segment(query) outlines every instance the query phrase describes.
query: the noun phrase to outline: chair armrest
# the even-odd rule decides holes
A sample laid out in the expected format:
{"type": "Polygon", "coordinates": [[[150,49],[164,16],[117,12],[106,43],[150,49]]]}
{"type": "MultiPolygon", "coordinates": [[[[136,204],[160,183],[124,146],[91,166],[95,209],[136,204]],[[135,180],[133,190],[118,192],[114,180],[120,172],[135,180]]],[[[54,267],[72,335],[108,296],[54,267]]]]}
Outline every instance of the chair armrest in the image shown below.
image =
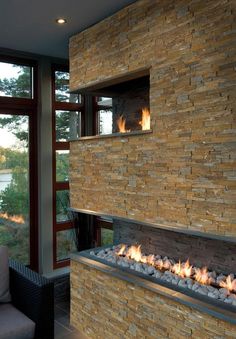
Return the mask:
{"type": "Polygon", "coordinates": [[[18,309],[36,323],[35,334],[35,338],[46,339],[54,338],[54,283],[26,267],[22,264],[11,259],[9,260],[10,280],[10,291],[12,299],[12,304],[18,309]]]}

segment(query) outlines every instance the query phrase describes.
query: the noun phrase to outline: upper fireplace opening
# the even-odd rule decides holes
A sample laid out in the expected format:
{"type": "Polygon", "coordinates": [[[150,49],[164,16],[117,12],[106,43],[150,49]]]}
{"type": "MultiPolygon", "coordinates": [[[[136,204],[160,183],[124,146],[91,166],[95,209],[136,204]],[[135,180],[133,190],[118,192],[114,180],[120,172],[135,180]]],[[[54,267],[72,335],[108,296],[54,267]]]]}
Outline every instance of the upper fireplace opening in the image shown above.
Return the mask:
{"type": "Polygon", "coordinates": [[[145,130],[150,130],[150,110],[149,97],[150,83],[149,70],[145,69],[134,73],[129,73],[120,77],[113,78],[105,81],[95,83],[86,87],[78,89],[79,93],[92,95],[96,97],[96,107],[98,120],[98,124],[97,134],[102,135],[106,134],[125,133],[135,132],[145,130]]]}

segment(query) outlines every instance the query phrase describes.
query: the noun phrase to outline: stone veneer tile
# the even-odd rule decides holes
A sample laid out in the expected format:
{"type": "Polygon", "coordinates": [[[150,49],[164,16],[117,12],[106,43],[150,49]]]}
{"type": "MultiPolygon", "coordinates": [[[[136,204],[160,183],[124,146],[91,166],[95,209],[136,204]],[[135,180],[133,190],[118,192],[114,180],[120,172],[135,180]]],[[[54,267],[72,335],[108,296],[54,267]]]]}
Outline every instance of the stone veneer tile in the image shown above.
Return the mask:
{"type": "Polygon", "coordinates": [[[79,87],[137,70],[143,67],[150,67],[150,95],[151,127],[154,134],[71,142],[70,171],[71,205],[75,208],[90,210],[130,218],[210,233],[225,235],[236,235],[236,163],[235,86],[236,65],[235,24],[235,0],[196,1],[180,0],[157,1],[140,0],[70,39],[70,89],[75,90],[79,87]]]}
{"type": "Polygon", "coordinates": [[[236,338],[236,326],[178,303],[165,297],[136,285],[111,276],[79,262],[72,260],[71,267],[71,322],[74,327],[85,334],[90,338],[156,338],[192,338],[215,339],[219,338],[230,339],[236,338]]]}

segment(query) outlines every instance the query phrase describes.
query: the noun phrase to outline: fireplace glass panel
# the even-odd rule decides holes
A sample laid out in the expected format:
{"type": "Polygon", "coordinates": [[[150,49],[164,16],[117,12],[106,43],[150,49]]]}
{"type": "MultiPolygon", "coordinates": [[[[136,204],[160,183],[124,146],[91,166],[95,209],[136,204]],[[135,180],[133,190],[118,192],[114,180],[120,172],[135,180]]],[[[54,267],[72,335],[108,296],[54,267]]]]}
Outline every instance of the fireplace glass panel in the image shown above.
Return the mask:
{"type": "Polygon", "coordinates": [[[62,182],[70,180],[69,179],[69,150],[59,150],[57,151],[56,152],[56,181],[62,182]]]}
{"type": "Polygon", "coordinates": [[[57,261],[65,260],[69,258],[72,251],[76,251],[76,248],[74,240],[74,233],[72,229],[70,229],[66,230],[57,232],[57,261]]]}
{"type": "Polygon", "coordinates": [[[71,139],[78,139],[81,133],[81,114],[80,112],[72,111],[68,111],[56,110],[56,122],[55,120],[56,126],[56,141],[68,141],[71,139]]]}
{"type": "Polygon", "coordinates": [[[101,246],[109,245],[113,244],[113,237],[114,231],[110,229],[105,228],[101,228],[101,246]]]}
{"type": "Polygon", "coordinates": [[[69,191],[67,190],[61,190],[56,192],[56,221],[59,222],[64,222],[70,220],[71,220],[70,214],[68,213],[68,209],[70,205],[69,195],[69,191]]]}

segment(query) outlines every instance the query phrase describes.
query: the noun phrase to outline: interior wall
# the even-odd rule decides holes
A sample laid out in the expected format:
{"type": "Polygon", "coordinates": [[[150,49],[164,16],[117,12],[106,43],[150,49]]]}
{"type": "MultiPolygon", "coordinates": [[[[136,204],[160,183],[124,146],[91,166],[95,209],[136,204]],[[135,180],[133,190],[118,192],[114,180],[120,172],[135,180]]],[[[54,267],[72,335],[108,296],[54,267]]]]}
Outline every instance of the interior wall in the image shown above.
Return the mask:
{"type": "Polygon", "coordinates": [[[70,41],[70,52],[71,90],[86,86],[145,68],[150,68],[150,105],[152,134],[88,140],[81,140],[71,143],[70,168],[71,205],[75,208],[82,209],[185,229],[224,235],[236,235],[236,184],[235,164],[236,160],[235,87],[236,47],[234,42],[236,17],[234,0],[198,1],[178,0],[156,1],[140,0],[92,27],[72,37],[70,41]]]}

